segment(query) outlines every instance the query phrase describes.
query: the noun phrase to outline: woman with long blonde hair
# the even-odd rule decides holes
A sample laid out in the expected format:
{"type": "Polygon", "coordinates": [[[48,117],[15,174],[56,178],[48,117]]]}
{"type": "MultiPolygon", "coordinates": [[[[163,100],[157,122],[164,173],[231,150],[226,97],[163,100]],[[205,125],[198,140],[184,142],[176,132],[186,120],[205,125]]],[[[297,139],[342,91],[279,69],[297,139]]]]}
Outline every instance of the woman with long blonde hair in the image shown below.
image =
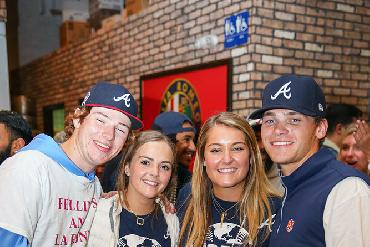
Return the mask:
{"type": "Polygon", "coordinates": [[[274,202],[279,203],[278,197],[271,187],[265,174],[259,150],[253,130],[245,119],[233,113],[223,112],[208,119],[200,130],[191,186],[191,194],[186,195],[190,192],[186,188],[181,191],[177,205],[178,214],[182,225],[179,240],[180,246],[262,246],[267,245],[269,234],[273,220],[274,202]]]}

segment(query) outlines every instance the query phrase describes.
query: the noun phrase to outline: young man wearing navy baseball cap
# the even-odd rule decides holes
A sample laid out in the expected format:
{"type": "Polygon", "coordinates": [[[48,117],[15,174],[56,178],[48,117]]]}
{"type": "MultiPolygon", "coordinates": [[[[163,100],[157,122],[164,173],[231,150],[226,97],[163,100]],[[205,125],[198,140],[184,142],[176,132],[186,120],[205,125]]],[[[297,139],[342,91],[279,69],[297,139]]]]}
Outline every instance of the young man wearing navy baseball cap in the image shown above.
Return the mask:
{"type": "Polygon", "coordinates": [[[251,114],[250,119],[262,119],[261,135],[265,148],[272,160],[280,166],[285,193],[280,211],[276,216],[271,235],[269,246],[329,246],[333,247],[350,246],[366,246],[370,241],[370,210],[369,178],[354,169],[343,165],[327,150],[319,148],[322,140],[325,136],[328,124],[325,118],[326,106],[324,94],[313,78],[304,76],[290,75],[284,75],[270,82],[263,91],[262,102],[262,108],[251,114]]]}
{"type": "Polygon", "coordinates": [[[152,125],[152,129],[157,130],[161,132],[167,136],[172,140],[176,147],[176,160],[178,164],[177,169],[177,194],[185,183],[189,182],[191,178],[191,173],[189,170],[189,165],[191,162],[196,150],[194,142],[195,134],[195,130],[193,122],[191,121],[189,117],[182,113],[176,112],[163,112],[156,117],[152,125]]]}
{"type": "Polygon", "coordinates": [[[67,117],[65,131],[69,137],[67,141],[59,145],[49,136],[42,134],[35,137],[33,141],[14,156],[6,160],[0,168],[0,199],[1,203],[0,218],[0,246],[25,246],[86,245],[92,221],[102,189],[94,171],[97,166],[110,160],[120,152],[126,141],[131,135],[132,129],[138,129],[142,128],[142,123],[137,117],[137,105],[133,97],[127,89],[121,85],[104,82],[99,82],[88,92],[81,106],[67,117]]]}

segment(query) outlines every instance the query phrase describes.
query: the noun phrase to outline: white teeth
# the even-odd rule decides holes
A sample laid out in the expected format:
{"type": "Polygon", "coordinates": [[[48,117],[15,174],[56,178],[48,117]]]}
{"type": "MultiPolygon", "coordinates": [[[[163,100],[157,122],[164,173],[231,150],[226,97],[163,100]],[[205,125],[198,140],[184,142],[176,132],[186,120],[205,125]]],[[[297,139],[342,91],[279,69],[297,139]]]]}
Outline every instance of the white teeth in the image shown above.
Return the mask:
{"type": "Polygon", "coordinates": [[[236,168],[222,168],[217,170],[221,173],[231,173],[236,171],[236,168]]]}
{"type": "Polygon", "coordinates": [[[96,142],[97,145],[104,148],[108,148],[110,147],[99,142],[96,142]]]}
{"type": "Polygon", "coordinates": [[[147,180],[143,180],[143,182],[149,185],[153,186],[157,186],[158,184],[159,183],[147,180]]]}
{"type": "Polygon", "coordinates": [[[285,146],[290,144],[293,142],[281,141],[279,142],[273,142],[272,145],[275,146],[285,146]]]}

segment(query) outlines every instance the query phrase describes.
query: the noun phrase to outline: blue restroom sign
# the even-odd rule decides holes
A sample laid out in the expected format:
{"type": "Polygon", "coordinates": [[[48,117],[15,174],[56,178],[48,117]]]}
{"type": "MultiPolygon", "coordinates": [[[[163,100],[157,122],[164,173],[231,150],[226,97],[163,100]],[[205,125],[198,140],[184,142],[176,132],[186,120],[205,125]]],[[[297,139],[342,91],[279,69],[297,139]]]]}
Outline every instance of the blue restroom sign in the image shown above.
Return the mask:
{"type": "Polygon", "coordinates": [[[225,48],[229,48],[247,43],[248,39],[248,21],[249,13],[248,11],[244,11],[226,18],[224,24],[224,46],[225,48]]]}

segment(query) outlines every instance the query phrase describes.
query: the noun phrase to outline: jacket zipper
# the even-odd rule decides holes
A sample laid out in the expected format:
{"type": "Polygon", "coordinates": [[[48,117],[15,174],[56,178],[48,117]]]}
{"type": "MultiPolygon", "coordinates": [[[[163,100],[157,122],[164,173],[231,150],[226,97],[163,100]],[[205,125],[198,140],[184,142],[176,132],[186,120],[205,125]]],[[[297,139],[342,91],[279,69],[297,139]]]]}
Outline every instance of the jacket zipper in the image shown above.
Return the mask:
{"type": "Polygon", "coordinates": [[[280,211],[280,220],[279,225],[277,229],[277,232],[278,234],[282,223],[283,214],[283,210],[287,196],[288,191],[286,186],[285,186],[283,182],[282,184],[285,189],[285,193],[284,197],[280,211]]]}

